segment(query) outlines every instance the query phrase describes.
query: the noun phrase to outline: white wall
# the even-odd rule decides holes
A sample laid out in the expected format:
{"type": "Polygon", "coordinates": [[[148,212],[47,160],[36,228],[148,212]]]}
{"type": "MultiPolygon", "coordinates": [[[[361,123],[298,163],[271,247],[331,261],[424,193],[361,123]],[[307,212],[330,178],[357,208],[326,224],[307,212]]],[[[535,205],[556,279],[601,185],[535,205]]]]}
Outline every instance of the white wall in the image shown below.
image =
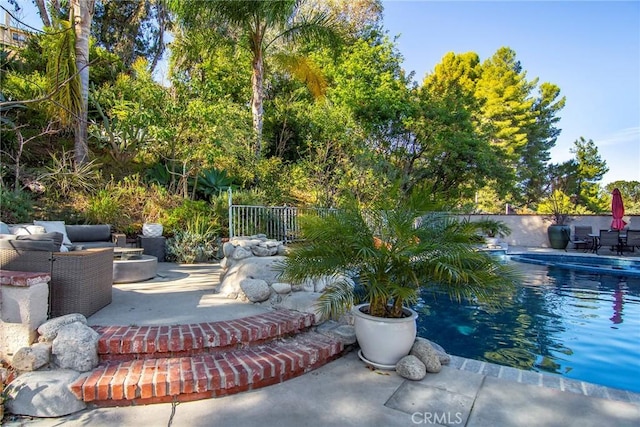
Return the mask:
{"type": "MultiPolygon", "coordinates": [[[[545,219],[545,216],[535,215],[465,215],[460,218],[468,218],[472,221],[484,219],[492,219],[504,222],[510,227],[512,231],[510,235],[500,239],[512,246],[537,247],[549,247],[549,244],[546,230],[551,223],[545,219]]],[[[575,225],[584,226],[591,226],[594,233],[598,233],[600,229],[609,229],[612,219],[611,215],[592,215],[588,216],[573,216],[571,220],[568,224],[571,228],[572,237],[575,225]]],[[[627,222],[627,229],[640,229],[640,215],[628,215],[622,218],[627,222]]]]}

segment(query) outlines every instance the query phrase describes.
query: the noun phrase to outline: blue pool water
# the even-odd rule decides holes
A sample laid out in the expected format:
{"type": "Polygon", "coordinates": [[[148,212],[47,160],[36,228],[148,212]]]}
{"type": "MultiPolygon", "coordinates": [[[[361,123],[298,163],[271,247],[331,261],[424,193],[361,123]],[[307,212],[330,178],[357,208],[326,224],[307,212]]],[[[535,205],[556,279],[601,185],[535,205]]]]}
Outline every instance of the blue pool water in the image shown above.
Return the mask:
{"type": "Polygon", "coordinates": [[[527,370],[557,374],[565,377],[622,389],[640,392],[640,277],[629,277],[618,274],[604,274],[561,267],[514,262],[514,265],[525,273],[525,282],[513,291],[498,297],[503,306],[497,308],[475,302],[452,302],[448,296],[424,293],[414,309],[418,312],[418,335],[439,343],[451,354],[527,370]]]}

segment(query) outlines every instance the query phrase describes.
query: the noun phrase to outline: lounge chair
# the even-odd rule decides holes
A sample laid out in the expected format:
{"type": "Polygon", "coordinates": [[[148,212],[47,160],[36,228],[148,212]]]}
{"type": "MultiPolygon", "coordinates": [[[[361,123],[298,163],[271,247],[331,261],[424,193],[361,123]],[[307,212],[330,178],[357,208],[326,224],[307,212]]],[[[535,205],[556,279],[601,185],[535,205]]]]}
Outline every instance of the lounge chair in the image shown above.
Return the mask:
{"type": "Polygon", "coordinates": [[[640,249],[640,230],[627,230],[626,234],[626,238],[625,247],[630,249],[633,253],[636,247],[640,249]]]}
{"type": "Polygon", "coordinates": [[[610,247],[612,252],[615,248],[617,254],[620,255],[622,254],[622,244],[620,240],[620,232],[618,231],[600,230],[597,248],[596,249],[596,254],[601,247],[610,247]]]}
{"type": "Polygon", "coordinates": [[[585,253],[588,250],[593,248],[593,243],[594,239],[589,235],[592,234],[592,226],[575,226],[573,239],[571,241],[576,249],[583,249],[585,253]]]}

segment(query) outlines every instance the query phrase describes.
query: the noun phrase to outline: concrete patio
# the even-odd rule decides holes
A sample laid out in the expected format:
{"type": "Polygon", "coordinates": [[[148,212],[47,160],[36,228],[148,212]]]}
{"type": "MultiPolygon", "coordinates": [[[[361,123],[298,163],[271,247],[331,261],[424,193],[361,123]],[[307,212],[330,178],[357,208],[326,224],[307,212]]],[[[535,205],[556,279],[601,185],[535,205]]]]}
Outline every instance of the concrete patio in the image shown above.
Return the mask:
{"type": "MultiPolygon", "coordinates": [[[[360,361],[354,351],[343,357],[307,374],[282,383],[235,395],[191,402],[108,408],[92,408],[61,418],[6,417],[5,426],[114,426],[133,426],[143,424],[149,426],[406,426],[417,425],[506,426],[640,426],[640,395],[625,391],[456,357],[438,374],[430,374],[422,381],[408,381],[389,371],[372,370],[360,361]]],[[[88,319],[90,325],[168,325],[233,319],[266,312],[267,307],[224,299],[212,292],[218,281],[219,264],[178,265],[170,263],[160,263],[157,278],[139,283],[113,285],[113,302],[88,319]]]]}

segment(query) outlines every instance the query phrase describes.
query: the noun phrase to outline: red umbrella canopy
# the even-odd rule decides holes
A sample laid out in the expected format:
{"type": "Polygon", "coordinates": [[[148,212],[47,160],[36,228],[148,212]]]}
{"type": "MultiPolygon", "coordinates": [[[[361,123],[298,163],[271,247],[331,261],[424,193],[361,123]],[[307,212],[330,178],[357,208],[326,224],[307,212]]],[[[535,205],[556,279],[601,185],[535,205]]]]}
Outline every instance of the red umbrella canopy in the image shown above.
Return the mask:
{"type": "Polygon", "coordinates": [[[626,222],[621,219],[624,215],[624,206],[621,194],[618,188],[615,188],[612,193],[612,215],[613,219],[611,225],[611,230],[621,230],[626,226],[626,222]]]}

